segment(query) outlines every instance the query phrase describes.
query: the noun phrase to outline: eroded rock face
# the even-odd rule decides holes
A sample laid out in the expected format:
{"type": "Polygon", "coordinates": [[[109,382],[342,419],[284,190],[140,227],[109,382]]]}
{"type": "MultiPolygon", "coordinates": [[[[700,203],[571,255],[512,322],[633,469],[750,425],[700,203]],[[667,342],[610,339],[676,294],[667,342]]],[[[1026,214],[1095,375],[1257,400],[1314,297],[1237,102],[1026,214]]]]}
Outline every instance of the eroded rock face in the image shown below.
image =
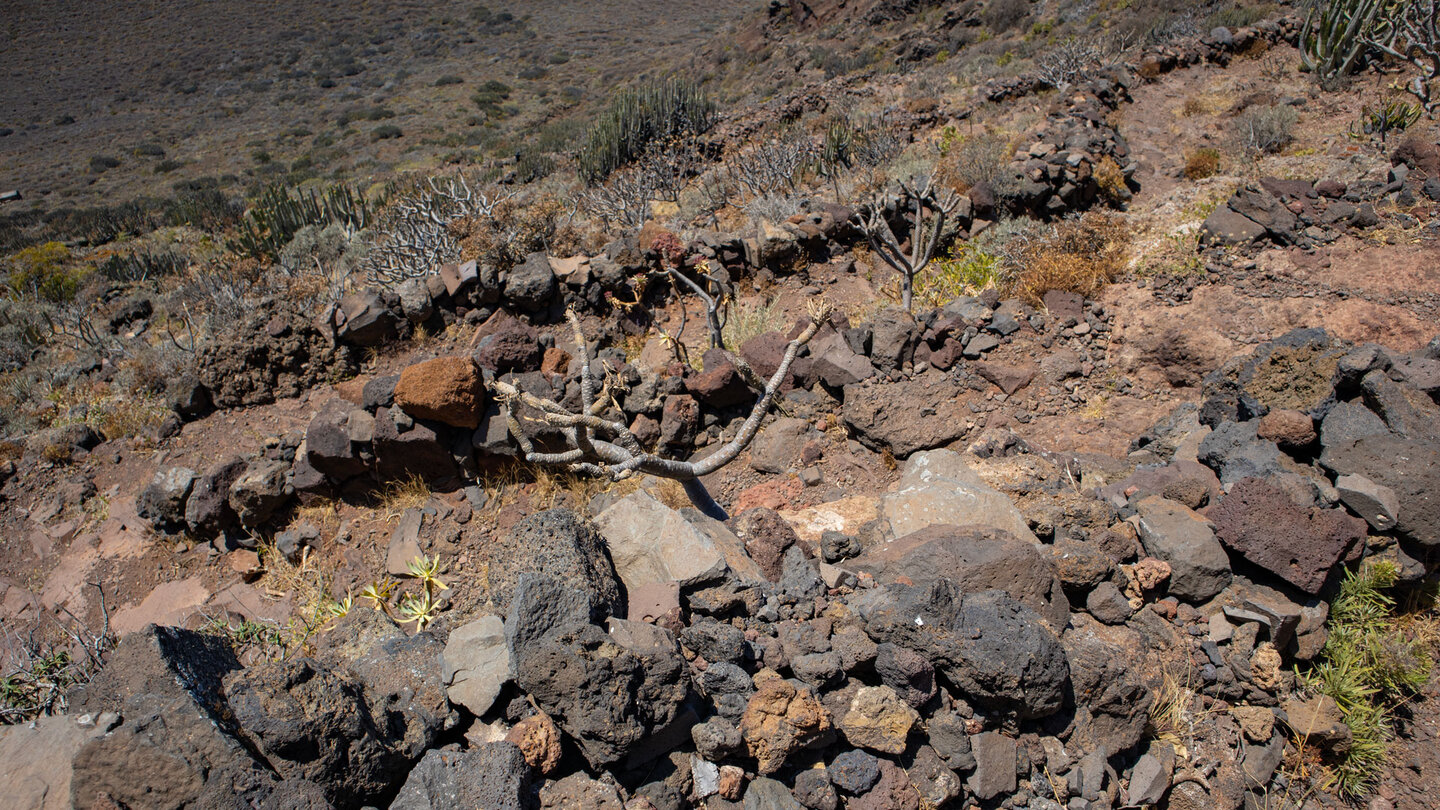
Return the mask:
{"type": "Polygon", "coordinates": [[[688,690],[688,673],[675,641],[633,649],[618,644],[601,628],[591,624],[571,624],[557,628],[517,650],[517,682],[576,744],[594,768],[616,764],[634,751],[646,738],[664,728],[675,718],[688,690]]]}
{"type": "Polygon", "coordinates": [[[117,712],[123,722],[105,735],[86,742],[73,759],[71,794],[76,806],[232,806],[237,797],[258,801],[270,792],[275,778],[249,755],[233,735],[239,732],[225,705],[223,682],[228,675],[243,670],[225,641],[181,629],[150,627],[127,637],[112,654],[106,667],[71,700],[71,710],[76,713],[117,712]]]}
{"type": "Polygon", "coordinates": [[[890,642],[929,657],[938,671],[968,697],[1028,720],[1054,714],[1063,706],[1070,675],[1065,653],[1053,632],[1046,628],[1036,612],[999,590],[963,594],[956,583],[941,578],[929,586],[892,585],[863,607],[866,633],[878,642],[890,642]]]}
{"type": "Polygon", "coordinates": [[[1036,611],[1056,628],[1063,628],[1068,621],[1069,605],[1053,563],[1038,551],[1036,545],[1021,541],[1005,532],[986,528],[934,525],[873,547],[847,564],[856,570],[871,573],[879,583],[907,582],[926,586],[942,578],[951,580],[967,592],[999,589],[1036,611]]]}
{"type": "Polygon", "coordinates": [[[497,612],[507,611],[519,576],[526,572],[544,572],[590,594],[607,615],[623,615],[625,608],[621,584],[602,537],[591,524],[569,510],[561,508],[536,513],[523,520],[506,534],[492,538],[478,548],[476,565],[483,565],[488,574],[488,596],[493,602],[497,612]]]}
{"type": "Polygon", "coordinates": [[[508,742],[492,742],[465,751],[431,750],[411,772],[390,806],[393,810],[440,810],[452,807],[492,808],[496,810],[529,810],[534,807],[535,797],[531,772],[520,748],[508,742]]]}
{"type": "Polygon", "coordinates": [[[292,397],[319,384],[353,375],[359,367],[357,350],[351,345],[336,340],[314,323],[314,313],[299,304],[271,300],[261,303],[251,315],[228,330],[212,343],[201,348],[197,361],[201,382],[216,407],[227,408],[267,404],[279,398],[292,397]]]}
{"type": "Polygon", "coordinates": [[[225,683],[229,706],[244,735],[284,777],[305,779],[321,785],[332,804],[351,806],[380,802],[404,777],[407,759],[392,746],[371,715],[358,686],[313,660],[302,659],[250,667],[228,676],[225,683]]]}

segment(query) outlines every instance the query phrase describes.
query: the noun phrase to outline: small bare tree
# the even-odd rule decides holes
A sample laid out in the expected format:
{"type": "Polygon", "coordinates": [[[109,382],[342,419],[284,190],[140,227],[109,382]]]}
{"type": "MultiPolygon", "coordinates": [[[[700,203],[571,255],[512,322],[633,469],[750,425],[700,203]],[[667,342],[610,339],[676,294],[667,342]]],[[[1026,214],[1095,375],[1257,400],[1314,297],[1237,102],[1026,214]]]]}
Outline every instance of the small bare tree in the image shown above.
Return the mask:
{"type": "Polygon", "coordinates": [[[602,476],[618,482],[639,473],[678,480],[697,509],[716,520],[728,520],[728,514],[711,496],[700,479],[730,463],[752,442],[802,346],[808,343],[831,314],[827,303],[820,301],[810,308],[810,323],[803,332],[789,343],[782,360],[734,438],[717,451],[696,462],[670,459],[646,451],[624,422],[605,418],[613,403],[606,383],[596,377],[594,363],[577,315],[571,309],[566,316],[572,328],[581,364],[581,407],[577,413],[554,401],[533,395],[499,379],[487,380],[487,388],[500,404],[509,430],[529,463],[565,466],[579,474],[602,476]],[[538,452],[520,424],[520,405],[539,412],[539,420],[560,430],[569,448],[558,452],[538,452]]]}
{"type": "Polygon", "coordinates": [[[933,171],[922,184],[899,182],[899,193],[887,192],[879,197],[866,210],[856,214],[856,219],[874,251],[900,274],[902,304],[908,312],[912,309],[914,280],[932,260],[948,216],[958,206],[959,198],[953,191],[936,189],[933,171]],[[892,207],[909,225],[908,254],[904,242],[897,237],[887,218],[887,211],[892,207]]]}
{"type": "Polygon", "coordinates": [[[641,166],[636,166],[616,171],[601,185],[582,189],[577,193],[575,201],[577,208],[607,224],[616,224],[626,227],[639,228],[648,216],[650,202],[660,197],[659,175],[641,166]]]}
{"type": "Polygon", "coordinates": [[[763,197],[783,191],[793,192],[797,190],[807,168],[815,164],[820,156],[820,149],[810,140],[802,136],[793,135],[785,139],[777,138],[761,143],[726,160],[726,171],[736,184],[755,197],[763,197]]]}

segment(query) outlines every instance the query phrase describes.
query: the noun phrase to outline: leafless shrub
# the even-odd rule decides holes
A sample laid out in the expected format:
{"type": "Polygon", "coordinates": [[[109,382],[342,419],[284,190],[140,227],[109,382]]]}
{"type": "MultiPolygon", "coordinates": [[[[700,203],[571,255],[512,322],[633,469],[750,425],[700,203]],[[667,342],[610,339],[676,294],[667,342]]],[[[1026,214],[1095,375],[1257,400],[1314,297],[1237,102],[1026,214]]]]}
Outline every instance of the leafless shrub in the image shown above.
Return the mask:
{"type": "Polygon", "coordinates": [[[1178,41],[1198,38],[1202,33],[1199,25],[1191,14],[1187,12],[1166,17],[1162,20],[1149,28],[1145,33],[1144,38],[1148,43],[1155,45],[1168,45],[1178,41]]]}
{"type": "Polygon", "coordinates": [[[820,156],[820,150],[814,142],[800,134],[782,138],[772,138],[726,159],[726,171],[737,186],[754,196],[770,195],[783,190],[793,192],[798,190],[806,172],[820,156]]]}
{"type": "Polygon", "coordinates": [[[1045,50],[1036,59],[1037,72],[1042,81],[1052,87],[1062,90],[1083,79],[1087,73],[1099,64],[1101,57],[1101,48],[1093,41],[1080,39],[1072,36],[1045,50]]]}
{"type": "Polygon", "coordinates": [[[899,182],[899,192],[887,192],[875,200],[865,211],[855,215],[874,252],[900,274],[902,304],[908,312],[912,307],[914,279],[926,269],[935,254],[947,217],[958,206],[959,198],[953,191],[936,189],[933,172],[921,182],[899,182]],[[887,217],[892,208],[907,227],[908,235],[906,241],[897,237],[887,217]]]}
{"type": "Polygon", "coordinates": [[[581,189],[576,196],[577,207],[591,216],[598,218],[609,225],[637,228],[643,224],[648,215],[650,201],[657,199],[657,175],[641,166],[633,166],[613,172],[603,184],[581,189]]]}
{"type": "Polygon", "coordinates": [[[1262,105],[1247,108],[1235,118],[1236,135],[1243,149],[1256,153],[1274,153],[1280,151],[1293,140],[1293,131],[1298,119],[1298,113],[1291,107],[1284,105],[1262,105]]]}
{"type": "MultiPolygon", "coordinates": [[[[802,346],[808,343],[830,315],[829,306],[822,301],[811,308],[809,326],[789,344],[778,368],[764,387],[751,412],[733,439],[715,452],[696,462],[681,461],[646,452],[622,419],[613,421],[604,417],[613,400],[605,381],[599,377],[577,315],[573,311],[567,312],[581,361],[581,407],[575,412],[549,399],[543,399],[498,379],[487,381],[487,387],[503,410],[509,431],[521,448],[525,460],[530,463],[565,466],[575,473],[623,480],[638,473],[679,480],[692,503],[704,513],[723,522],[729,515],[711,496],[700,479],[733,461],[751,443],[802,346]],[[556,452],[537,452],[520,423],[522,406],[532,412],[530,417],[560,430],[569,449],[556,452]]],[[[741,357],[733,356],[735,362],[752,377],[753,373],[741,357]]]]}
{"type": "Polygon", "coordinates": [[[459,258],[460,248],[451,231],[452,224],[463,219],[492,219],[497,206],[513,195],[480,191],[478,181],[457,173],[450,175],[428,177],[414,192],[399,199],[388,208],[381,221],[373,230],[362,268],[372,282],[383,285],[392,285],[429,273],[434,266],[459,258]]]}

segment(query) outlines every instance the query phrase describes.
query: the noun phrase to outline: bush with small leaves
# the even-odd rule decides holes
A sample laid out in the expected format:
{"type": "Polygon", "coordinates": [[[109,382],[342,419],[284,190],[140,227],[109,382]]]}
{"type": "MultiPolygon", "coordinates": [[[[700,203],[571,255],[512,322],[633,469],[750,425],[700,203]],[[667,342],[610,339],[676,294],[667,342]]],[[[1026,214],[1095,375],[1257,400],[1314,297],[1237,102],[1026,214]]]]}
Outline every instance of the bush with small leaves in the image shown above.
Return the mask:
{"type": "Polygon", "coordinates": [[[1240,146],[1247,151],[1262,154],[1277,153],[1292,142],[1294,129],[1298,121],[1298,113],[1291,107],[1284,105],[1262,105],[1247,108],[1235,118],[1235,130],[1240,146]]]}
{"type": "Polygon", "coordinates": [[[1192,180],[1198,180],[1210,177],[1218,173],[1220,152],[1213,148],[1205,147],[1192,151],[1187,155],[1185,165],[1182,171],[1185,178],[1192,180]]]}

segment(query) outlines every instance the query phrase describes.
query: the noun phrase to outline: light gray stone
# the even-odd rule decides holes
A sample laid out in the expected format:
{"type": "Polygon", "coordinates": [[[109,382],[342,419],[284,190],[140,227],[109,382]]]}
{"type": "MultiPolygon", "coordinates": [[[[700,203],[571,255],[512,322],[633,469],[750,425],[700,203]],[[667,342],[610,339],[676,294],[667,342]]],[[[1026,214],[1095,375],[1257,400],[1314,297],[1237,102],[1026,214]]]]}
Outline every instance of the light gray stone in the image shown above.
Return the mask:
{"type": "Polygon", "coordinates": [[[1335,484],[1342,502],[1377,531],[1386,531],[1393,528],[1396,524],[1399,511],[1399,500],[1393,489],[1376,483],[1361,475],[1352,474],[1339,476],[1335,484]]]}
{"type": "Polygon", "coordinates": [[[1207,519],[1182,505],[1158,496],[1150,496],[1137,503],[1139,535],[1147,554],[1169,563],[1172,570],[1169,590],[1171,594],[1191,602],[1202,602],[1218,594],[1232,579],[1229,558],[1207,519]]]}
{"type": "Polygon", "coordinates": [[[727,569],[726,559],[709,536],[697,529],[677,511],[669,508],[643,490],[627,496],[606,509],[595,518],[595,525],[607,542],[617,573],[629,591],[651,583],[677,581],[684,587],[712,581],[724,575],[727,569]]]}
{"type": "Polygon", "coordinates": [[[1035,544],[1039,542],[1022,514],[1005,495],[987,484],[965,461],[960,454],[949,450],[931,450],[914,454],[906,462],[896,491],[881,498],[880,515],[889,522],[891,537],[901,537],[933,525],[984,526],[1003,530],[1022,540],[1035,544]]]}
{"type": "Polygon", "coordinates": [[[442,676],[446,686],[449,700],[464,707],[476,716],[480,716],[490,709],[505,683],[514,678],[510,655],[506,645],[503,620],[496,616],[485,616],[455,629],[451,632],[442,655],[442,676]]]}

